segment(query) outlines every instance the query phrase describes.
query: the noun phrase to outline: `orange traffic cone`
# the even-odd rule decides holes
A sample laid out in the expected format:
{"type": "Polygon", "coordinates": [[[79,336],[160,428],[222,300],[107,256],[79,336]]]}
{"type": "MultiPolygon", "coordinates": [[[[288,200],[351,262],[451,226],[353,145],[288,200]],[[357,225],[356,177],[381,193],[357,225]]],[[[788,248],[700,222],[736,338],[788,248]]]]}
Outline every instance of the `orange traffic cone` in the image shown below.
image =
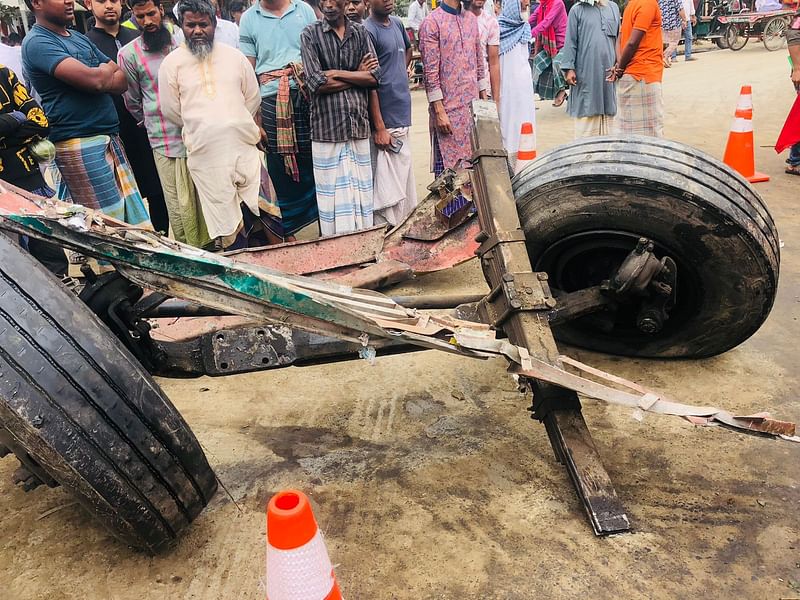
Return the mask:
{"type": "Polygon", "coordinates": [[[529,122],[524,122],[521,126],[521,135],[514,170],[515,174],[520,172],[526,166],[535,159],[537,155],[536,150],[536,141],[533,124],[529,122]]]}
{"type": "Polygon", "coordinates": [[[754,159],[754,139],[752,119],[753,113],[752,94],[751,85],[742,86],[734,120],[731,128],[724,156],[724,163],[737,171],[751,183],[769,181],[769,176],[755,171],[754,159]]]}
{"type": "Polygon", "coordinates": [[[341,600],[342,598],[324,542],[306,495],[297,490],[286,490],[278,493],[271,498],[267,508],[267,600],[296,600],[300,598],[310,600],[341,600]]]}

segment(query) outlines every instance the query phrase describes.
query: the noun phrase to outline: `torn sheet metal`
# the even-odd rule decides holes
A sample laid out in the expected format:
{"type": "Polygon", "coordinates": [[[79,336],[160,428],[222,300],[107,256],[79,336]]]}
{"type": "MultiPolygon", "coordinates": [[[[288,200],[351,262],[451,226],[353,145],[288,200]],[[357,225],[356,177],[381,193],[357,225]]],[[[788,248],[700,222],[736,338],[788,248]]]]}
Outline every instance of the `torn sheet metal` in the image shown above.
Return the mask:
{"type": "Polygon", "coordinates": [[[454,338],[457,344],[475,351],[505,356],[512,364],[510,371],[518,375],[547,382],[576,391],[583,395],[608,402],[657,414],[680,416],[697,425],[721,424],[740,431],[759,433],[793,441],[800,442],[800,437],[795,437],[796,427],[794,423],[772,419],[768,412],[745,416],[735,416],[729,412],[716,407],[688,405],[676,402],[663,395],[620,377],[605,372],[563,355],[558,358],[560,362],[609,382],[628,388],[636,393],[626,392],[572,373],[531,356],[526,349],[513,345],[505,340],[492,339],[485,335],[477,335],[472,331],[454,331],[454,338]]]}
{"type": "Polygon", "coordinates": [[[347,266],[359,265],[376,261],[383,247],[386,230],[386,225],[381,225],[370,229],[311,240],[289,242],[261,248],[245,249],[224,254],[235,261],[262,266],[286,273],[302,275],[316,273],[347,266]]]}
{"type": "MultiPolygon", "coordinates": [[[[410,279],[415,275],[447,269],[474,258],[478,245],[475,239],[479,232],[479,226],[474,214],[466,215],[447,226],[436,214],[437,203],[441,201],[441,194],[434,189],[404,221],[387,234],[385,225],[340,235],[274,245],[261,248],[240,250],[225,254],[236,261],[258,265],[286,273],[316,276],[327,279],[341,279],[341,283],[350,285],[348,278],[362,287],[373,289],[410,279]],[[361,273],[363,265],[374,273],[391,272],[388,277],[373,277],[368,273],[361,273]],[[406,265],[403,270],[396,267],[400,264],[406,265]]],[[[470,187],[469,175],[462,175],[454,184],[462,194],[468,196],[470,187]]]]}
{"type": "Polygon", "coordinates": [[[152,232],[127,226],[86,208],[48,200],[26,207],[32,212],[9,212],[4,206],[13,205],[13,211],[25,211],[25,201],[4,202],[4,195],[0,195],[0,228],[58,243],[89,256],[110,262],[127,277],[145,287],[212,307],[274,323],[359,343],[369,349],[369,337],[404,341],[419,346],[480,358],[502,356],[511,362],[511,371],[527,378],[542,380],[594,398],[654,413],[679,416],[700,424],[719,423],[736,429],[798,441],[794,424],[774,420],[766,413],[739,417],[715,407],[681,404],[629,381],[563,356],[551,364],[531,356],[527,350],[500,339],[486,326],[451,318],[426,314],[400,306],[385,295],[242,263],[175,242],[152,232]],[[626,392],[564,370],[564,364],[630,390],[626,392]]]}
{"type": "MultiPolygon", "coordinates": [[[[473,214],[451,228],[442,225],[437,228],[435,233],[427,236],[419,235],[423,231],[432,231],[432,225],[439,221],[436,212],[436,205],[441,199],[441,194],[432,191],[426,198],[422,200],[408,218],[387,234],[383,249],[379,256],[379,261],[394,260],[410,265],[416,273],[425,273],[437,271],[452,267],[474,258],[479,244],[474,240],[480,232],[478,220],[473,214]]],[[[468,185],[467,181],[458,181],[459,185],[468,185]]]]}
{"type": "MultiPolygon", "coordinates": [[[[393,339],[399,334],[384,327],[404,324],[410,326],[420,319],[427,324],[430,318],[400,306],[383,294],[367,290],[356,289],[307,277],[282,273],[265,267],[236,262],[229,257],[214,254],[170,240],[151,231],[127,226],[85,207],[41,199],[25,207],[23,202],[11,203],[17,211],[27,207],[27,212],[10,214],[4,209],[1,227],[59,244],[83,254],[112,263],[124,276],[146,288],[222,310],[341,339],[359,341],[362,335],[393,339]]],[[[444,327],[439,337],[429,335],[414,339],[417,345],[470,355],[474,353],[450,344],[444,327]]]]}

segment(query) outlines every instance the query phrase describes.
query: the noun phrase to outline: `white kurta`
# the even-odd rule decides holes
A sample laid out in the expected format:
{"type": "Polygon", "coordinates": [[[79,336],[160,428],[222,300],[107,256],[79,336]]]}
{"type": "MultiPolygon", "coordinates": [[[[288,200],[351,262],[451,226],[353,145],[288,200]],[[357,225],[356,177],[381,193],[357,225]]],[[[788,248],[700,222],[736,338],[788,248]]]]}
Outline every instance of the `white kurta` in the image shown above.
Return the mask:
{"type": "Polygon", "coordinates": [[[183,140],[187,150],[187,164],[196,187],[211,238],[228,237],[234,234],[242,223],[240,204],[244,203],[254,215],[258,215],[258,202],[261,168],[257,145],[261,135],[254,119],[260,108],[260,95],[258,83],[251,65],[240,51],[216,42],[211,54],[202,62],[183,45],[165,57],[159,72],[159,103],[166,118],[182,127],[183,140]]]}
{"type": "Polygon", "coordinates": [[[503,145],[509,156],[512,169],[516,163],[516,155],[519,148],[521,127],[523,123],[530,122],[534,127],[534,136],[536,132],[535,123],[535,110],[533,86],[530,66],[528,61],[529,53],[527,44],[519,44],[500,56],[501,83],[500,102],[498,107],[503,145]]]}

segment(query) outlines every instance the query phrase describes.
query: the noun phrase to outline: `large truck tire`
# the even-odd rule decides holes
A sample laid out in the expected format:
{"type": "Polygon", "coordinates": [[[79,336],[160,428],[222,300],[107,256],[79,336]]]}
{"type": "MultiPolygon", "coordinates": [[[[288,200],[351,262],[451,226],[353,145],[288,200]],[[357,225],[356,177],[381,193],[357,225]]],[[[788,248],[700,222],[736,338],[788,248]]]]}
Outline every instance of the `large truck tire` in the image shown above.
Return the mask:
{"type": "Polygon", "coordinates": [[[548,272],[551,287],[568,292],[599,284],[613,273],[641,236],[654,240],[656,256],[670,255],[678,264],[677,301],[660,333],[646,334],[635,328],[634,312],[617,311],[613,323],[594,314],[556,328],[555,336],[566,343],[602,352],[635,357],[707,357],[727,351],[750,337],[767,318],[776,296],[779,268],[779,239],[775,224],[764,202],[742,177],[714,158],[683,144],[656,138],[634,136],[625,138],[590,138],[557,148],[541,157],[513,179],[513,189],[534,270],[548,272]]]}
{"type": "Polygon", "coordinates": [[[125,543],[153,553],[171,544],[199,514],[216,491],[217,482],[197,439],[174,406],[146,371],[80,300],[8,237],[0,233],[0,443],[19,457],[26,473],[51,485],[59,484],[73,493],[82,506],[125,543]]]}

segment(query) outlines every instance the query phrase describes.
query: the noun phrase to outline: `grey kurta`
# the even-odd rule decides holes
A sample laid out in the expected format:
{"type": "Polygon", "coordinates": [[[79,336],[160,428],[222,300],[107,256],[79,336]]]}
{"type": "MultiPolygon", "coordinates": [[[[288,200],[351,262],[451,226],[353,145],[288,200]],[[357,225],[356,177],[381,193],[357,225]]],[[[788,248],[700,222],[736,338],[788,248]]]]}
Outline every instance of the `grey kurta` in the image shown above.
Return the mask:
{"type": "Polygon", "coordinates": [[[607,72],[615,63],[617,38],[619,34],[620,18],[619,10],[615,2],[609,0],[603,7],[597,3],[593,5],[583,2],[576,2],[569,14],[564,47],[560,53],[561,68],[565,71],[572,69],[576,71],[577,85],[573,87],[568,99],[568,114],[574,117],[591,117],[601,115],[614,116],[617,110],[615,84],[606,82],[607,72]]]}

